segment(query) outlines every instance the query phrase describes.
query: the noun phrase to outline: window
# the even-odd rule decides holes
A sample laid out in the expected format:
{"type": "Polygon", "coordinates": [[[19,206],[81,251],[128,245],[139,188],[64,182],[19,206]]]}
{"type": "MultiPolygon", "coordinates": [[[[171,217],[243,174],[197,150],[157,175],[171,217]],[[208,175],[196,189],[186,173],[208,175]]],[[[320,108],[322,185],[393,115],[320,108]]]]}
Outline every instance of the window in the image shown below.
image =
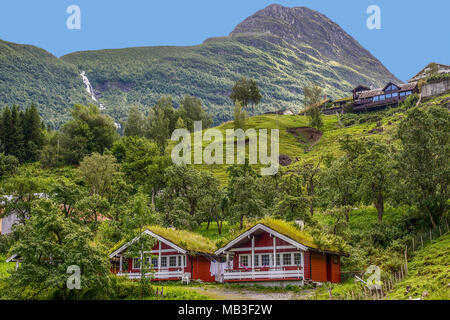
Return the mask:
{"type": "Polygon", "coordinates": [[[375,96],[374,98],[373,96],[373,101],[375,102],[379,101],[379,96],[375,96]]]}
{"type": "Polygon", "coordinates": [[[301,265],[301,254],[299,253],[295,253],[294,256],[294,264],[297,265],[301,265]]]}
{"type": "Polygon", "coordinates": [[[276,254],[276,265],[278,266],[282,265],[280,263],[280,255],[278,254],[276,254]]]}
{"type": "Polygon", "coordinates": [[[401,92],[400,95],[400,97],[404,97],[405,96],[405,92],[401,92]]]}
{"type": "Polygon", "coordinates": [[[167,257],[161,257],[161,267],[167,267],[167,257]]]}
{"type": "Polygon", "coordinates": [[[178,256],[178,266],[182,266],[183,265],[182,262],[182,256],[178,256]]]}
{"type": "Polygon", "coordinates": [[[240,265],[243,266],[248,267],[249,265],[249,260],[247,255],[241,255],[240,258],[240,265]]]}
{"type": "Polygon", "coordinates": [[[270,255],[266,254],[268,255],[261,255],[261,264],[264,268],[264,266],[269,266],[270,264],[270,255]]]}
{"type": "Polygon", "coordinates": [[[408,91],[404,94],[407,96],[412,94],[412,91],[408,91]]]}
{"type": "Polygon", "coordinates": [[[392,98],[392,94],[386,94],[386,99],[388,99],[392,98]]]}
{"type": "Polygon", "coordinates": [[[291,265],[291,254],[283,254],[283,265],[291,265]]]}
{"type": "Polygon", "coordinates": [[[132,269],[140,269],[141,267],[140,258],[133,258],[132,265],[132,269]]]}
{"type": "Polygon", "coordinates": [[[175,256],[170,256],[169,259],[169,267],[176,267],[177,265],[177,257],[175,256]]]}
{"type": "Polygon", "coordinates": [[[152,259],[151,257],[151,263],[153,268],[158,268],[158,259],[157,257],[153,257],[152,259]]]}
{"type": "Polygon", "coordinates": [[[259,266],[259,255],[255,255],[254,258],[254,266],[257,267],[259,266]]]}
{"type": "Polygon", "coordinates": [[[386,97],[384,96],[386,95],[381,95],[380,98],[381,101],[384,101],[386,97]]]}
{"type": "Polygon", "coordinates": [[[394,98],[398,97],[398,93],[392,93],[392,97],[394,98]]]}
{"type": "Polygon", "coordinates": [[[390,91],[394,91],[398,90],[398,87],[394,85],[390,85],[386,90],[387,92],[390,91]]]}

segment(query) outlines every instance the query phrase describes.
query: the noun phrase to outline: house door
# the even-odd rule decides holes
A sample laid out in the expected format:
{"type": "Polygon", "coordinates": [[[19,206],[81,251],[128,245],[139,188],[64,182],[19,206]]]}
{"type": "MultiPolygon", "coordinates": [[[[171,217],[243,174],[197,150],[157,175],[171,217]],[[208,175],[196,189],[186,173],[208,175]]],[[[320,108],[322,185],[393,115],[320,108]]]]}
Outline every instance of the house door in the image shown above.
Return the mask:
{"type": "Polygon", "coordinates": [[[331,255],[327,254],[326,257],[326,266],[327,278],[327,282],[331,282],[332,280],[332,272],[331,259],[331,255]]]}

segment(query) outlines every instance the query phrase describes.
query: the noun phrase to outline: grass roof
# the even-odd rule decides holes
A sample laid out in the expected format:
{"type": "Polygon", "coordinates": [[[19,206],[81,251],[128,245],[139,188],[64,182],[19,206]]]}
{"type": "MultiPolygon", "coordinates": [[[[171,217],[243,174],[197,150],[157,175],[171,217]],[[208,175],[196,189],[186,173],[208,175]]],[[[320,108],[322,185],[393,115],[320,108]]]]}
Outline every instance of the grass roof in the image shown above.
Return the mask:
{"type": "MultiPolygon", "coordinates": [[[[145,229],[151,231],[156,234],[160,236],[191,253],[207,253],[211,254],[215,252],[216,248],[215,244],[211,240],[206,238],[199,234],[184,230],[176,230],[154,225],[146,227],[145,229]]],[[[125,240],[123,240],[116,244],[110,251],[110,253],[114,252],[125,244],[125,240]]]]}
{"type": "MultiPolygon", "coordinates": [[[[274,230],[281,234],[290,238],[295,241],[315,250],[347,254],[347,251],[343,247],[336,243],[336,237],[331,235],[325,235],[321,234],[318,236],[314,236],[306,230],[302,230],[294,223],[268,217],[257,221],[250,226],[247,227],[244,232],[245,232],[249,230],[258,224],[262,224],[274,230]]],[[[241,235],[243,232],[240,232],[241,235]]],[[[236,235],[234,238],[238,236],[236,235]]]]}
{"type": "Polygon", "coordinates": [[[351,96],[349,97],[347,97],[335,100],[334,102],[338,102],[349,101],[353,100],[353,97],[351,96]]]}

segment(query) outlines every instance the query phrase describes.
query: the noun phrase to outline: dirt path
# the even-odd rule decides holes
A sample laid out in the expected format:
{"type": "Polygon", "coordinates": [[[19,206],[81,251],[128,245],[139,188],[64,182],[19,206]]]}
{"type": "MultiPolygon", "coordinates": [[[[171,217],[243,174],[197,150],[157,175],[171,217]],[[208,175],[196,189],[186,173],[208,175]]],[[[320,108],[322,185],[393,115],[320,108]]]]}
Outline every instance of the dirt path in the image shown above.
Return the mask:
{"type": "Polygon", "coordinates": [[[191,287],[190,289],[195,291],[214,300],[299,300],[306,299],[314,293],[314,290],[303,290],[297,293],[293,292],[275,292],[268,290],[261,290],[231,289],[227,288],[215,287],[191,287]]]}

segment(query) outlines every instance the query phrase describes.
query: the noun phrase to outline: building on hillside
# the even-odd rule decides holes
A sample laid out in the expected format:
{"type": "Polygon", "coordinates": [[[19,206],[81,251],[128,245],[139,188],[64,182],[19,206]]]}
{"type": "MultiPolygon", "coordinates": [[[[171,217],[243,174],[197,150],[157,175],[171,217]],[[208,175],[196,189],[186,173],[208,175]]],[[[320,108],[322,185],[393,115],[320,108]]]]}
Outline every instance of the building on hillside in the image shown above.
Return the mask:
{"type": "Polygon", "coordinates": [[[418,84],[416,82],[405,84],[397,84],[389,82],[385,87],[371,90],[365,90],[358,86],[354,91],[354,102],[351,110],[356,113],[361,112],[379,110],[389,107],[395,107],[409,96],[419,92],[418,84]]]}
{"type": "Polygon", "coordinates": [[[340,257],[345,254],[332,250],[320,250],[313,243],[311,236],[304,231],[285,222],[277,220],[266,219],[241,234],[214,253],[218,255],[226,255],[226,268],[223,275],[224,282],[247,282],[283,285],[290,284],[302,284],[306,281],[339,283],[341,279],[341,268],[340,257]]]}
{"type": "Polygon", "coordinates": [[[432,75],[433,74],[445,74],[450,73],[450,66],[448,65],[435,63],[431,63],[423,69],[416,75],[408,81],[410,83],[417,82],[420,80],[425,79],[432,75]]]}
{"type": "MultiPolygon", "coordinates": [[[[215,247],[211,241],[197,234],[187,231],[167,229],[162,227],[154,226],[145,230],[144,234],[148,235],[155,240],[155,245],[148,249],[152,254],[151,263],[152,269],[148,276],[152,276],[154,280],[160,281],[175,280],[180,280],[186,277],[193,280],[200,280],[204,282],[213,282],[220,279],[220,274],[217,270],[213,271],[211,265],[215,266],[219,259],[214,253],[215,247]]],[[[141,275],[140,259],[127,256],[127,249],[134,240],[121,246],[109,255],[112,266],[112,272],[120,276],[125,276],[131,279],[139,279],[141,275]]]]}
{"type": "Polygon", "coordinates": [[[264,113],[266,115],[294,115],[294,113],[289,109],[281,109],[283,110],[273,111],[272,111],[264,113]]]}

